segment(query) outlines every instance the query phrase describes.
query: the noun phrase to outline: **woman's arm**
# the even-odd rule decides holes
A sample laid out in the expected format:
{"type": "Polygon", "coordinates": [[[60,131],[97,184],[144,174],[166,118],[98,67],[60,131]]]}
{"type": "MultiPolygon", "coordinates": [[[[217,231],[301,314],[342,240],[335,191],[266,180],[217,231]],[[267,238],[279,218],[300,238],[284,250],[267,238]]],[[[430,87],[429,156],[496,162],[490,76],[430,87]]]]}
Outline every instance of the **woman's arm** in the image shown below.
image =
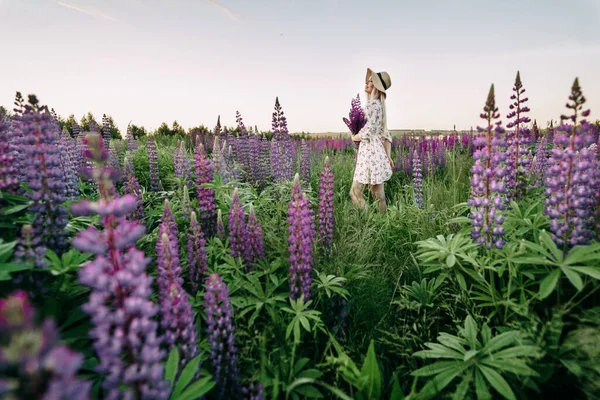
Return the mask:
{"type": "Polygon", "coordinates": [[[356,135],[362,139],[366,139],[370,136],[374,136],[376,135],[374,131],[382,122],[383,115],[383,111],[380,101],[375,101],[370,104],[367,108],[367,121],[365,125],[359,132],[359,133],[356,135]]]}

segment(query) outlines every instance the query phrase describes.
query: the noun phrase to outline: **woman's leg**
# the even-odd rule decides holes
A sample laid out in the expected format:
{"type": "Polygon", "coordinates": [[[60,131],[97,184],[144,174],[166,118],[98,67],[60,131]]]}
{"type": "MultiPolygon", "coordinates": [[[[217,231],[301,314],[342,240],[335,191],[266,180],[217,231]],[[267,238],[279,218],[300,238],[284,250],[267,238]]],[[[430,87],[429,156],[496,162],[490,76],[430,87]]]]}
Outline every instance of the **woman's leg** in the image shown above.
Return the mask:
{"type": "Polygon", "coordinates": [[[350,196],[354,204],[362,208],[366,208],[366,202],[363,195],[364,188],[364,184],[360,183],[356,181],[353,181],[352,186],[350,192],[350,196]]]}
{"type": "Polygon", "coordinates": [[[382,212],[386,212],[386,201],[384,188],[384,184],[382,183],[383,184],[373,185],[371,189],[373,197],[376,199],[379,209],[382,212]]]}

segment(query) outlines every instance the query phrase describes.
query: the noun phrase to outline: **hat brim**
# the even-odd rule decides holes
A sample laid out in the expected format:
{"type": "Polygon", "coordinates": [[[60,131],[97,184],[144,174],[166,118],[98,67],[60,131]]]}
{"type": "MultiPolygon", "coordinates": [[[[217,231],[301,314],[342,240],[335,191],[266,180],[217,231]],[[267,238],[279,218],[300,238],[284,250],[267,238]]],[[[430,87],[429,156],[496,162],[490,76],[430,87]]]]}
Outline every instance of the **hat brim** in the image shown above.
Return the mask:
{"type": "Polygon", "coordinates": [[[367,81],[370,75],[372,78],[373,84],[378,90],[384,94],[386,94],[386,91],[379,77],[372,69],[368,68],[367,67],[366,78],[365,76],[365,81],[367,81]]]}

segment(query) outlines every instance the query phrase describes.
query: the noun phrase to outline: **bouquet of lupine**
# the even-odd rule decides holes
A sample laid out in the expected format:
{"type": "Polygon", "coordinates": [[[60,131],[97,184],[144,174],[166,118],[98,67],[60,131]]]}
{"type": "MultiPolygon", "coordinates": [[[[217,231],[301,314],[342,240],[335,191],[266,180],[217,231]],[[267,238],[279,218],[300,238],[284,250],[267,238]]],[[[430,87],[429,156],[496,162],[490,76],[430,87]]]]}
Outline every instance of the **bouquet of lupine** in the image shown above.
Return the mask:
{"type": "MultiPolygon", "coordinates": [[[[363,110],[361,106],[359,95],[357,94],[356,98],[353,98],[351,102],[351,109],[349,115],[349,119],[344,117],[343,120],[348,127],[352,135],[355,135],[359,133],[361,129],[365,126],[366,122],[366,117],[363,110]]],[[[360,143],[355,142],[355,146],[357,149],[360,143]]]]}

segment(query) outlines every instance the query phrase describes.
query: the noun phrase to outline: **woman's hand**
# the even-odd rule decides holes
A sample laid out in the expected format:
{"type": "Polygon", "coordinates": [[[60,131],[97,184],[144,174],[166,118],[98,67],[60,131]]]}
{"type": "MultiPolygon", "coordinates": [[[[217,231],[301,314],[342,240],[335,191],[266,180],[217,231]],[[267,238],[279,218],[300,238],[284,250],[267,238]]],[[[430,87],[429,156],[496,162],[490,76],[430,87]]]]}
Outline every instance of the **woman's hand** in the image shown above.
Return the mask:
{"type": "Polygon", "coordinates": [[[352,136],[352,140],[355,142],[361,142],[361,139],[357,133],[356,135],[354,135],[352,136]]]}
{"type": "Polygon", "coordinates": [[[388,160],[390,164],[392,170],[394,170],[395,165],[394,162],[391,157],[388,156],[388,160]]]}

